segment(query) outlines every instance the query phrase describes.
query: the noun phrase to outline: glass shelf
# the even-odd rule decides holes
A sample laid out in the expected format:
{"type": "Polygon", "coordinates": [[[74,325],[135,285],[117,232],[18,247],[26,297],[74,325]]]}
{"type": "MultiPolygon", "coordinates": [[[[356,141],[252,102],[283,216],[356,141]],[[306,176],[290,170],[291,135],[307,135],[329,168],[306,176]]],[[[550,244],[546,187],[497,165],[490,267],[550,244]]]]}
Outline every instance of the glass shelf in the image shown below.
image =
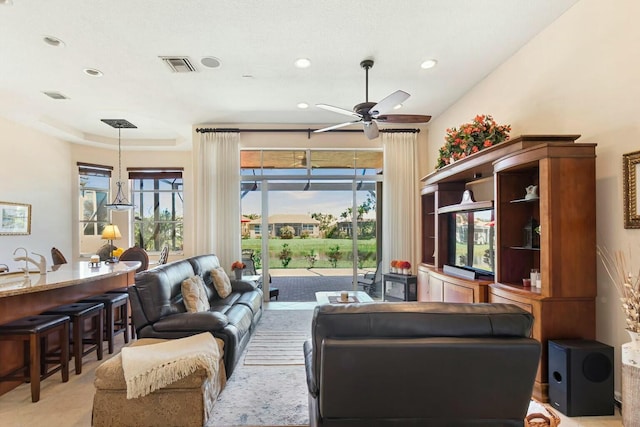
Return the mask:
{"type": "Polygon", "coordinates": [[[537,198],[531,198],[525,199],[527,198],[512,200],[511,199],[510,203],[526,203],[535,202],[539,201],[539,197],[535,197],[537,198]]]}

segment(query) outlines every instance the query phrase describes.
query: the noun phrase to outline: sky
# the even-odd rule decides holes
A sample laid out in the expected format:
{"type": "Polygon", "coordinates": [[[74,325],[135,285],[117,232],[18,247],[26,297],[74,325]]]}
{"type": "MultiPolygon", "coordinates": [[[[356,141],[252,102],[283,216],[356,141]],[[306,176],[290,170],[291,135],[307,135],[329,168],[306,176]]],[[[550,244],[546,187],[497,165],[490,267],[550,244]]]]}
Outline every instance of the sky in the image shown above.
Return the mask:
{"type": "MultiPolygon", "coordinates": [[[[352,197],[352,191],[273,191],[269,193],[269,210],[271,215],[276,214],[296,214],[329,213],[339,218],[340,214],[352,206],[351,195],[352,197]]],[[[258,191],[253,191],[248,193],[242,200],[242,215],[254,214],[261,214],[261,193],[258,191]]],[[[359,204],[366,200],[366,196],[367,192],[361,191],[358,195],[357,203],[359,204]]],[[[372,217],[371,213],[364,218],[372,217]]]]}

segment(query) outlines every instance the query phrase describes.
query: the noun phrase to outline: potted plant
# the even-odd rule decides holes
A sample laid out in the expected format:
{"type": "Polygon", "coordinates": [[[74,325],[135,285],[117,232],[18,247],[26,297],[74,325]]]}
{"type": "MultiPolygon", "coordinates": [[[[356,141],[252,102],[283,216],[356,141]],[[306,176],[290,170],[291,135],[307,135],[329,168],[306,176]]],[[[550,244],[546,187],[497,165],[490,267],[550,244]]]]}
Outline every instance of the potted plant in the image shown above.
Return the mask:
{"type": "Polygon", "coordinates": [[[240,280],[242,277],[244,268],[246,268],[246,264],[245,264],[241,261],[236,261],[232,263],[231,267],[232,271],[234,271],[236,280],[240,280]]]}
{"type": "Polygon", "coordinates": [[[511,127],[510,125],[497,125],[492,116],[488,115],[477,115],[472,122],[460,125],[459,129],[455,128],[450,128],[446,130],[445,143],[439,150],[439,156],[436,165],[436,170],[456,161],[478,152],[484,149],[508,140],[511,127]]]}

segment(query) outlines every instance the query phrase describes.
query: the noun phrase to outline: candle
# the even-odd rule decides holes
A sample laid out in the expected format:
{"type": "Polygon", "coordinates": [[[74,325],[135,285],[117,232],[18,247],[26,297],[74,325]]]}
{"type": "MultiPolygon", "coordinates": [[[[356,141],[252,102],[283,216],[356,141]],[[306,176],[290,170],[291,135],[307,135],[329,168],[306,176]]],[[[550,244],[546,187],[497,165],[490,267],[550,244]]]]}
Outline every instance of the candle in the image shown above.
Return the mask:
{"type": "Polygon", "coordinates": [[[98,255],[92,255],[90,258],[90,263],[95,264],[99,263],[100,261],[100,259],[98,255]]]}

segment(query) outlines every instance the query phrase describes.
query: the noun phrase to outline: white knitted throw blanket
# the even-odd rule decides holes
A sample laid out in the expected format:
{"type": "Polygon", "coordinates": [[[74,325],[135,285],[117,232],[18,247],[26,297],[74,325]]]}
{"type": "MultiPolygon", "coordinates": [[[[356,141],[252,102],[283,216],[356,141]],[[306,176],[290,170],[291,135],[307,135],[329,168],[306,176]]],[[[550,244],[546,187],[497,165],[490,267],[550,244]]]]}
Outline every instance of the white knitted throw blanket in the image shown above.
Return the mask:
{"type": "Polygon", "coordinates": [[[199,368],[205,368],[209,377],[217,374],[220,357],[220,351],[214,338],[210,333],[206,332],[184,338],[171,340],[155,344],[131,347],[123,347],[121,351],[122,366],[127,387],[127,399],[141,397],[172,383],[193,373],[199,368]]]}

